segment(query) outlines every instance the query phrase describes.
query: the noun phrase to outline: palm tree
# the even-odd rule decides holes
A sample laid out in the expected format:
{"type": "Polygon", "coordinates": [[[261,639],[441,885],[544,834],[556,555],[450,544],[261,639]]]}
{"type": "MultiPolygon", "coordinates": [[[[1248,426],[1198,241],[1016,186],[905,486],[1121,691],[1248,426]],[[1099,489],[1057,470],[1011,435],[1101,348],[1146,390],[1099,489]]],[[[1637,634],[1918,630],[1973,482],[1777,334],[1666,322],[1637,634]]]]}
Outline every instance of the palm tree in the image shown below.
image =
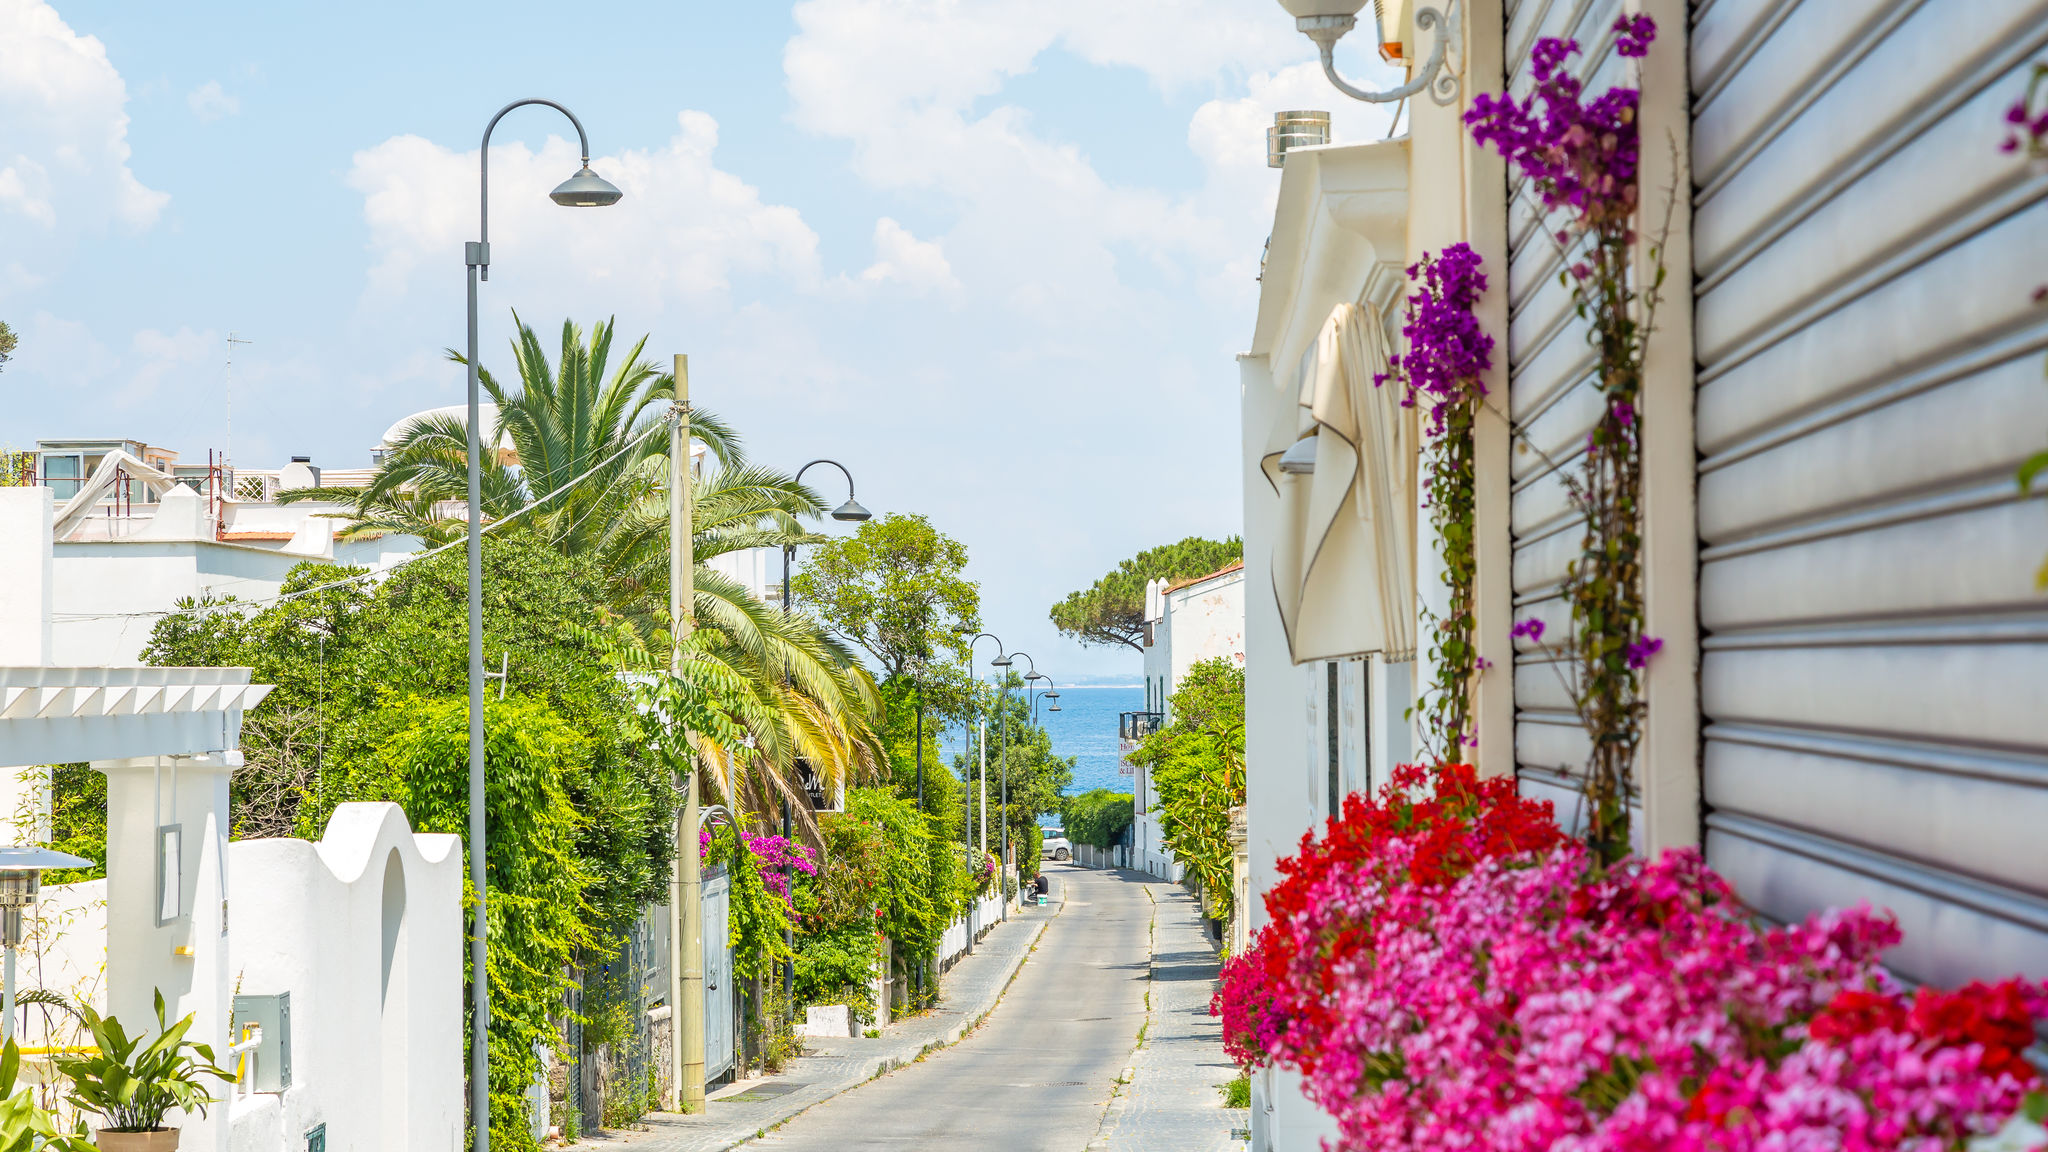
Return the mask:
{"type": "MultiPolygon", "coordinates": [[[[726,551],[814,542],[800,520],[824,513],[823,499],[781,472],[746,463],[736,432],[710,412],[692,411],[691,431],[717,466],[693,486],[694,615],[701,628],[690,644],[686,673],[701,677],[690,697],[726,717],[725,724],[696,727],[698,749],[734,806],[765,814],[776,797],[798,797],[797,762],[803,760],[832,786],[872,776],[886,760],[874,728],[882,707],[872,679],[850,650],[805,614],[786,617],[704,563],[726,551]]],[[[479,380],[497,408],[488,452],[480,470],[483,514],[494,522],[515,515],[566,554],[596,554],[611,580],[610,599],[617,617],[606,639],[631,670],[666,667],[648,653],[667,653],[669,437],[659,434],[675,382],[644,357],[645,337],[612,369],[613,322],[602,323],[588,335],[567,321],[553,365],[533,330],[521,320],[512,346],[519,380],[509,387],[480,367],[479,380]]],[[[406,531],[433,545],[458,540],[466,529],[468,427],[459,416],[439,413],[412,422],[389,451],[370,483],[360,489],[305,489],[282,493],[280,500],[349,498],[344,535],[406,531]]]]}

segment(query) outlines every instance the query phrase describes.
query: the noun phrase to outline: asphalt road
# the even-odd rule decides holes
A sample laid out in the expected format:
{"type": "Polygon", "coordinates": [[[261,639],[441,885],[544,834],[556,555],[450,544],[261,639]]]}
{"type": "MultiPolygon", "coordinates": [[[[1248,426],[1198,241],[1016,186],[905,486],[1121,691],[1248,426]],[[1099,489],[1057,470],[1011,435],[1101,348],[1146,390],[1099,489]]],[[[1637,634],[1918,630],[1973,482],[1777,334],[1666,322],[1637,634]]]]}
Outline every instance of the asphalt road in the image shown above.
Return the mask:
{"type": "Polygon", "coordinates": [[[1003,999],[982,1026],[958,1044],[809,1110],[748,1147],[810,1152],[855,1152],[868,1149],[957,1149],[978,1152],[1080,1152],[1095,1134],[1116,1079],[1126,1067],[1144,1019],[1151,905],[1140,883],[1121,880],[1117,874],[1048,864],[1048,873],[1068,897],[1003,999]]]}

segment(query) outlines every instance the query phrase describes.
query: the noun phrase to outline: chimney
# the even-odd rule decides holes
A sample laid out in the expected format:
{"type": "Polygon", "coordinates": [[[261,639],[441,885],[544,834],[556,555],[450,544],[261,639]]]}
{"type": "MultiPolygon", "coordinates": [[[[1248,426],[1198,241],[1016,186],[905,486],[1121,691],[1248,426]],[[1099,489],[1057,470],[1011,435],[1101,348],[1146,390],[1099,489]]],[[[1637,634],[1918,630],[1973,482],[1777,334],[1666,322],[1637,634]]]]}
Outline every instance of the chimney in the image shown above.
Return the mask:
{"type": "Polygon", "coordinates": [[[1268,130],[1268,166],[1274,168],[1283,168],[1286,153],[1293,148],[1327,144],[1331,142],[1330,115],[1327,111],[1299,110],[1275,113],[1274,123],[1268,130]]]}

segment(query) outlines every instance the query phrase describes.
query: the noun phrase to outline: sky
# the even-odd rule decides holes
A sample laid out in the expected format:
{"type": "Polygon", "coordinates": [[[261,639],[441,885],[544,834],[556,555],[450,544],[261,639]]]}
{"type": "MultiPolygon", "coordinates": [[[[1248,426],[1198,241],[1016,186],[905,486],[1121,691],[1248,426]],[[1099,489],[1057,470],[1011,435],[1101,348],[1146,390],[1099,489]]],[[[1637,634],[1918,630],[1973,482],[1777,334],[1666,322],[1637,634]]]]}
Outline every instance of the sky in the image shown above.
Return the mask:
{"type": "MultiPolygon", "coordinates": [[[[1330,109],[1338,143],[1384,137],[1389,111],[1342,98],[1323,79],[1311,44],[1272,0],[828,0],[544,6],[521,1],[313,5],[0,0],[0,314],[22,341],[0,375],[0,445],[26,447],[38,438],[124,436],[177,450],[187,462],[228,444],[243,467],[278,467],[296,453],[327,467],[363,467],[383,430],[414,411],[462,401],[463,374],[443,353],[464,339],[463,241],[476,239],[478,141],[491,114],[513,99],[542,96],[571,107],[589,131],[595,169],[627,194],[611,209],[560,209],[544,193],[576,170],[575,131],[553,109],[521,108],[501,122],[491,146],[491,279],[481,287],[482,362],[508,374],[514,309],[554,348],[562,323],[616,320],[621,354],[644,334],[648,358],[690,355],[693,403],[737,425],[752,459],[790,469],[817,456],[844,461],[869,509],[920,513],[969,546],[987,628],[1061,680],[1138,678],[1136,652],[1081,647],[1056,635],[1046,610],[1138,550],[1185,537],[1240,532],[1237,352],[1248,344],[1279,173],[1264,164],[1264,128],[1279,109],[1330,109]],[[228,332],[253,342],[236,347],[229,397],[228,332]]],[[[1338,62],[1354,80],[1388,81],[1355,33],[1338,62]]]]}

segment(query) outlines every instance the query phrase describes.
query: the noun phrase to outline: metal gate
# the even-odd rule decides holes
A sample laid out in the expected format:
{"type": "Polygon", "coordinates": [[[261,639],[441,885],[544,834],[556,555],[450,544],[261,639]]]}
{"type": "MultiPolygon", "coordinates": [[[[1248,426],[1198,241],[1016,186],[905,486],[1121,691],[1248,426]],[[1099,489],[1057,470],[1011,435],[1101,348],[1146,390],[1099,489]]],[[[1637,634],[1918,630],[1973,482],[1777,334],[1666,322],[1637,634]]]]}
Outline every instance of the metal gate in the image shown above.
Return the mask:
{"type": "Polygon", "coordinates": [[[729,936],[729,880],[721,867],[701,882],[704,994],[705,1077],[708,1081],[723,1075],[733,1068],[735,1056],[733,957],[729,936]]]}

